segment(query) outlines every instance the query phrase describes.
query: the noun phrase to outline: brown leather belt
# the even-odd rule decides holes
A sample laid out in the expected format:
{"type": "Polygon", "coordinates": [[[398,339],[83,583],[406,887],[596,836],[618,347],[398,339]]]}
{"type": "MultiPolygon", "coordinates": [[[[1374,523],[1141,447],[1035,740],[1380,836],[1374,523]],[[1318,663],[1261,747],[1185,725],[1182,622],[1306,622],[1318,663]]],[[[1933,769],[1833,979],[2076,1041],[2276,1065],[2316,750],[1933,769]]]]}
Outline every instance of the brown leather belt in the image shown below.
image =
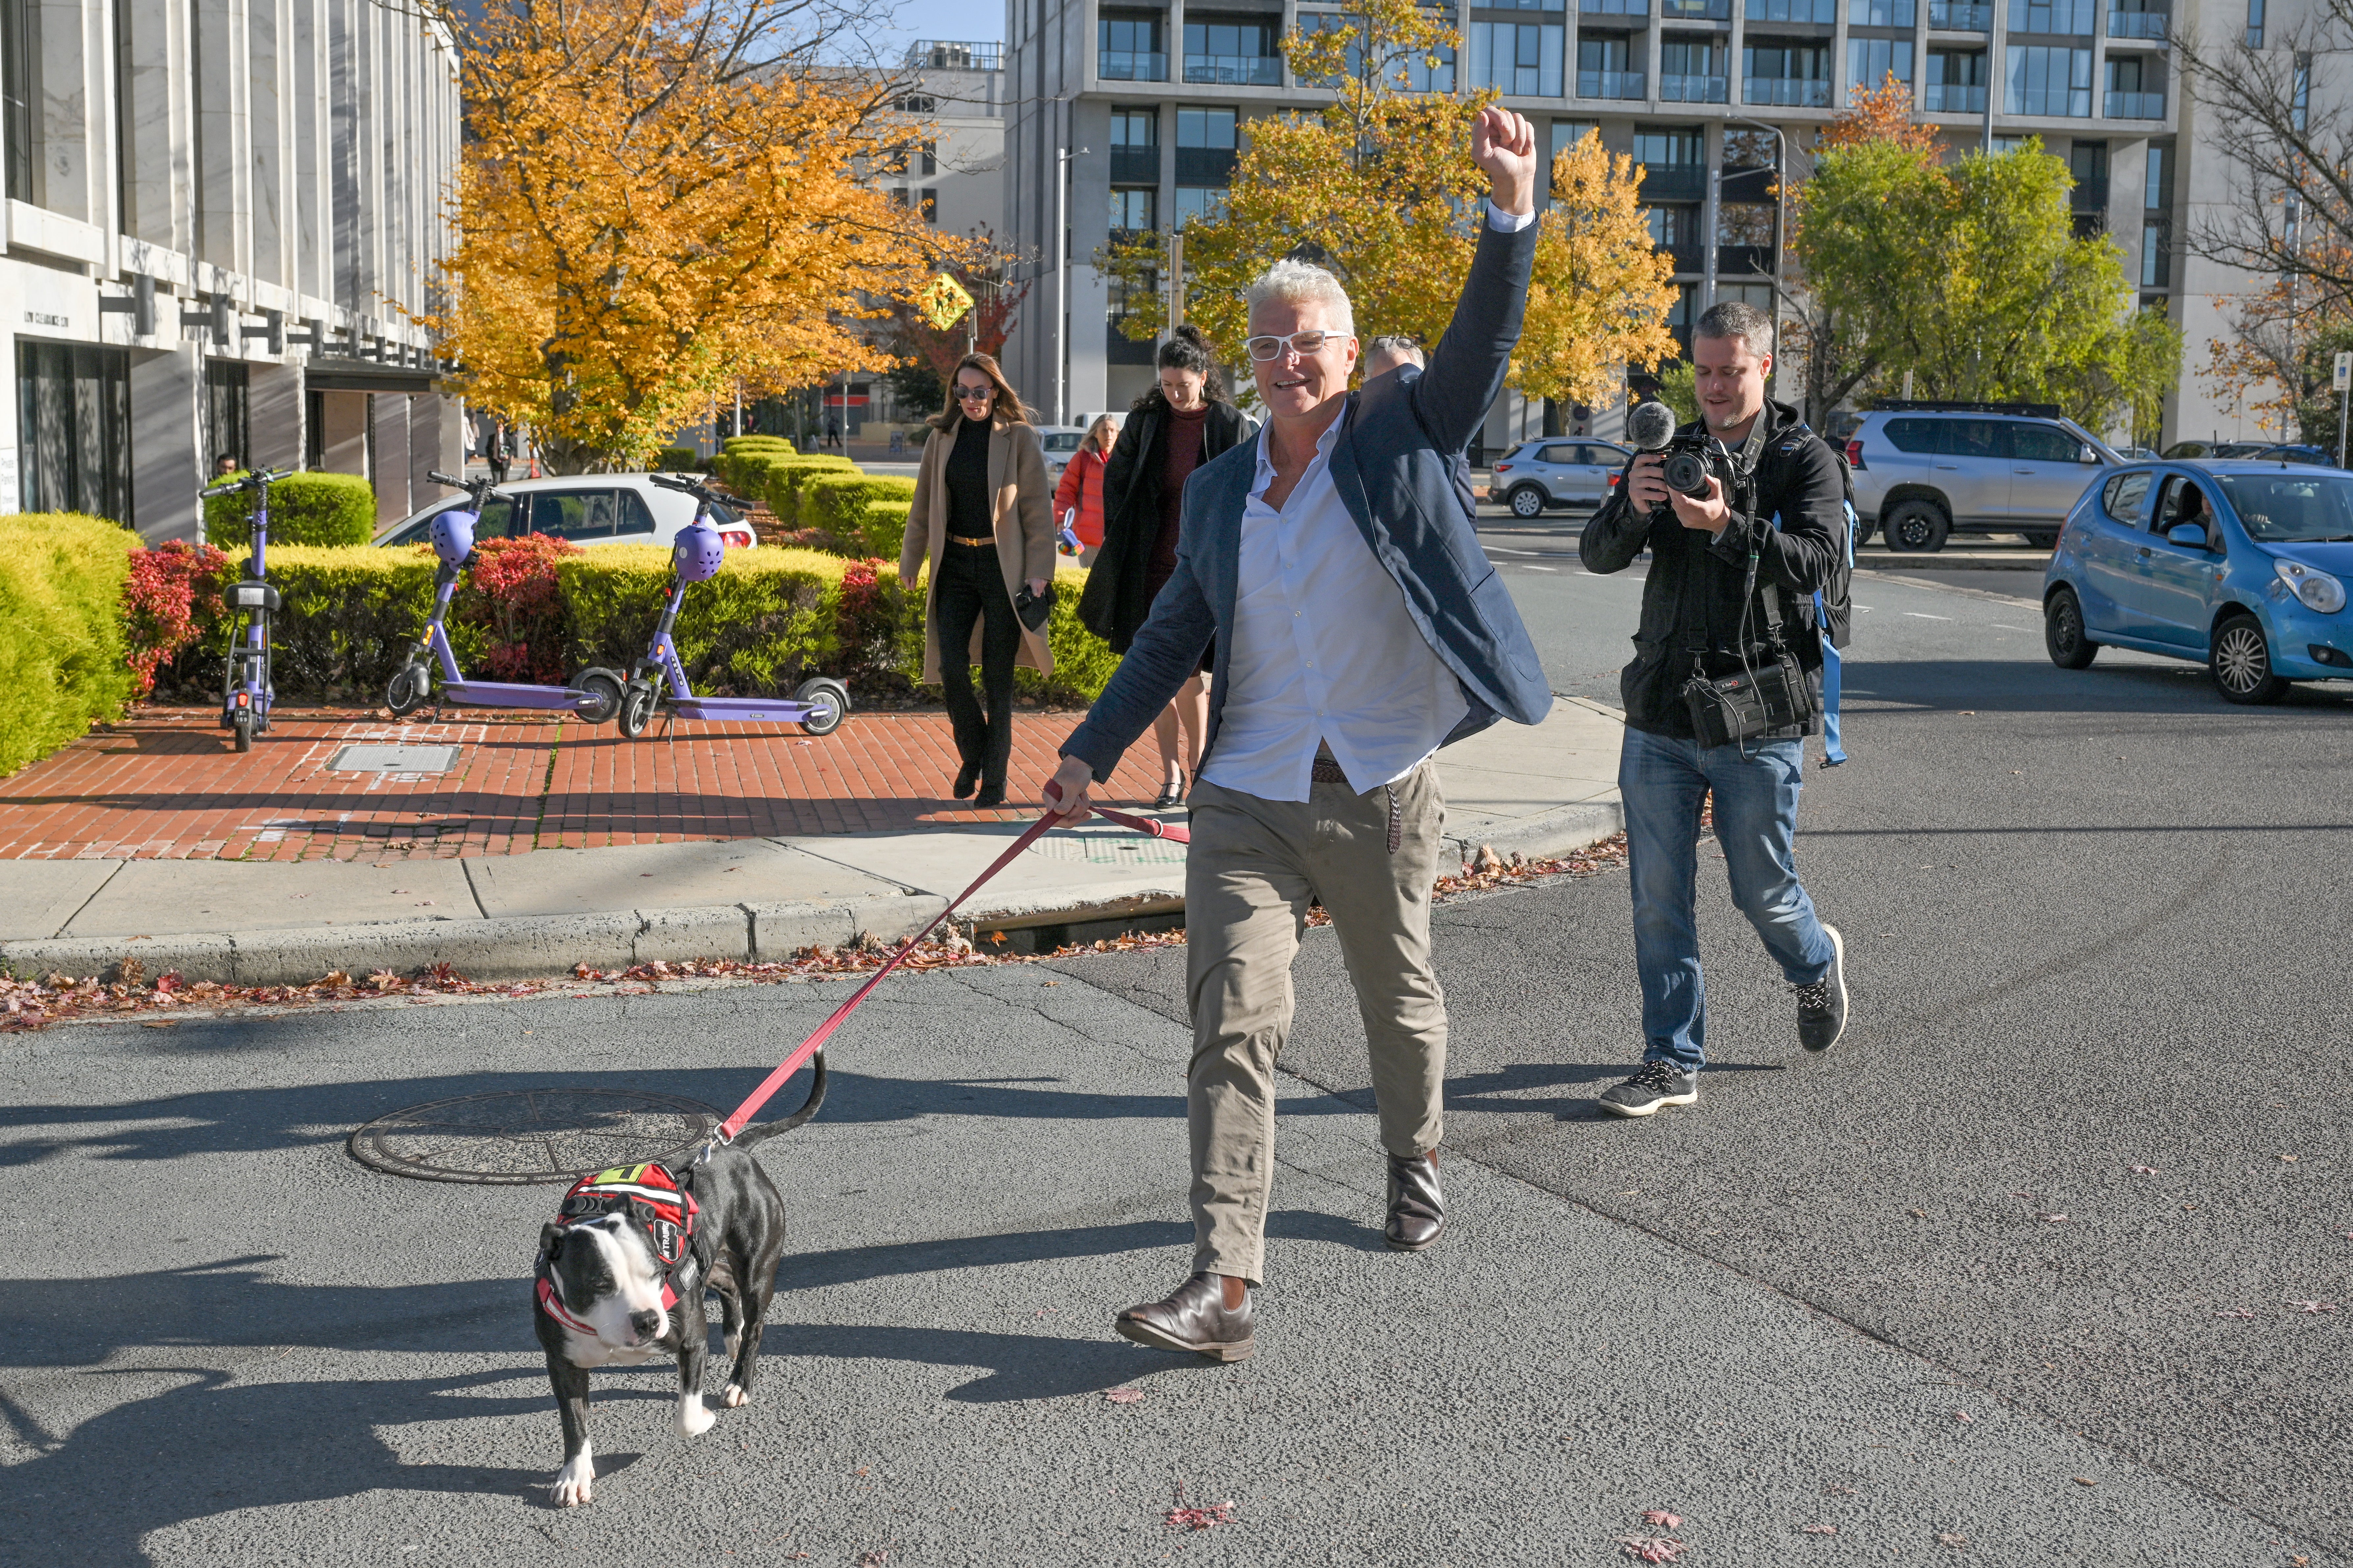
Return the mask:
{"type": "Polygon", "coordinates": [[[946,542],[976,548],[994,548],[996,542],[994,538],[976,538],[953,534],[949,534],[946,542]]]}

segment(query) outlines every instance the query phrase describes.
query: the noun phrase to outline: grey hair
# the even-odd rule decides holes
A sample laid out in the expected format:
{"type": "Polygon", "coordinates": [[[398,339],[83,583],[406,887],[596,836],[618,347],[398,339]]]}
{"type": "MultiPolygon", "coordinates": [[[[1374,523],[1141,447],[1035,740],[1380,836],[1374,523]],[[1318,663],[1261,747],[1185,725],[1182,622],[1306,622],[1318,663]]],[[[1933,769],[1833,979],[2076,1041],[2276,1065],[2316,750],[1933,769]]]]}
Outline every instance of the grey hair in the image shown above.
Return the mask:
{"type": "Polygon", "coordinates": [[[1694,336],[1725,340],[1737,337],[1744,341],[1751,353],[1761,359],[1774,353],[1776,330],[1771,317],[1745,301],[1726,300],[1715,304],[1702,314],[1694,329],[1694,336]]]}
{"type": "Polygon", "coordinates": [[[1411,336],[1400,334],[1388,334],[1375,337],[1366,346],[1366,358],[1384,353],[1400,363],[1421,366],[1426,365],[1426,357],[1420,343],[1411,336]]]}
{"type": "Polygon", "coordinates": [[[1348,296],[1336,277],[1324,268],[1286,258],[1267,268],[1249,286],[1246,297],[1247,308],[1253,315],[1260,305],[1273,300],[1296,304],[1321,302],[1331,308],[1338,319],[1335,330],[1342,335],[1354,336],[1353,310],[1348,296]]]}

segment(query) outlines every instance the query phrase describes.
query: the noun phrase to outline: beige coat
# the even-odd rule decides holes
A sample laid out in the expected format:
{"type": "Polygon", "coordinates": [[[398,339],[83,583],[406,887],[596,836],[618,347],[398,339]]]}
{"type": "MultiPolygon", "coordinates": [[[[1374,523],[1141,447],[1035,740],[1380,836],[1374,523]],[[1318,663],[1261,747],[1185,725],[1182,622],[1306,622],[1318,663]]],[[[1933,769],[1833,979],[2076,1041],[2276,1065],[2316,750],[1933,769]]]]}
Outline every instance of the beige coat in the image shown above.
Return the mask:
{"type": "MultiPolygon", "coordinates": [[[[997,555],[1009,599],[1029,579],[1054,582],[1055,542],[1050,491],[1037,432],[1027,423],[997,425],[989,447],[988,477],[997,555]]],[[[901,583],[912,584],[919,567],[928,566],[925,583],[923,683],[939,681],[941,661],[934,615],[941,556],[946,545],[949,498],[944,468],[962,424],[961,415],[945,428],[931,431],[923,452],[902,552],[901,583]]],[[[1043,634],[1024,628],[1016,663],[1050,673],[1053,659],[1043,634]]],[[[976,621],[966,663],[980,663],[983,626],[976,621]]]]}

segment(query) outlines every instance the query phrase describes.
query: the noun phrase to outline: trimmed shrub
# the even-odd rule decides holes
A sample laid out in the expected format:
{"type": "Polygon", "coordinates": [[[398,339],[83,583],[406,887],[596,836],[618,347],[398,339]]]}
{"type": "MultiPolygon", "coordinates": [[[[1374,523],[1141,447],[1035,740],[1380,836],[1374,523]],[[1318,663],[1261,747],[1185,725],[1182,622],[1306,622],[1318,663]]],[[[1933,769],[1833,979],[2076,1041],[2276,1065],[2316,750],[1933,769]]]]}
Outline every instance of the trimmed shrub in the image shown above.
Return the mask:
{"type": "Polygon", "coordinates": [[[664,447],[656,456],[654,471],[671,473],[686,473],[698,471],[702,459],[694,449],[680,447],[664,447]]]}
{"type": "Polygon", "coordinates": [[[485,640],[482,666],[496,679],[562,685],[571,673],[565,665],[570,644],[570,619],[561,594],[557,569],[561,561],[585,553],[582,545],[535,532],[525,537],[483,540],[477,546],[478,559],[452,604],[453,617],[481,630],[485,640]]]}
{"type": "Polygon", "coordinates": [[[144,698],[153,690],[157,668],[174,660],[217,620],[222,609],[221,583],[230,575],[230,557],[215,546],[172,541],[155,548],[132,552],[122,603],[128,656],[134,678],[133,697],[144,698]]]}
{"type": "Polygon", "coordinates": [[[768,436],[745,436],[726,438],[712,468],[726,485],[748,498],[761,495],[765,466],[769,462],[797,456],[797,449],[786,437],[768,436]]]}
{"type": "MultiPolygon", "coordinates": [[[[372,486],[360,476],[326,472],[301,472],[270,486],[270,533],[272,545],[345,546],[368,544],[376,528],[376,503],[372,486]]],[[[238,552],[240,562],[249,542],[250,494],[241,492],[211,498],[204,501],[206,542],[238,552]]]]}
{"type": "MultiPolygon", "coordinates": [[[[689,587],[672,633],[689,682],[704,694],[765,695],[786,691],[810,674],[846,674],[838,667],[839,589],[849,561],[816,552],[772,548],[730,551],[718,574],[689,587]]],[[[579,662],[625,669],[644,653],[653,633],[671,570],[670,552],[659,547],[614,545],[558,563],[557,574],[569,610],[579,662]]]]}
{"type": "MultiPolygon", "coordinates": [[[[282,610],[272,622],[274,681],[280,694],[324,695],[340,688],[374,700],[406,658],[431,611],[438,563],[427,545],[396,549],[298,547],[270,551],[269,579],[281,594],[282,610]]],[[[487,665],[487,616],[468,616],[464,601],[471,588],[462,590],[447,628],[461,665],[470,674],[487,665]]],[[[225,628],[215,640],[216,651],[227,636],[225,628]]]]}
{"type": "Polygon", "coordinates": [[[900,556],[911,511],[909,504],[892,500],[869,501],[864,508],[856,536],[861,544],[856,552],[894,561],[900,556]]]}
{"type": "Polygon", "coordinates": [[[109,520],[70,513],[29,513],[0,517],[0,776],[7,775],[119,714],[133,692],[136,678],[127,656],[123,618],[124,592],[138,537],[109,520]]]}
{"type": "Polygon", "coordinates": [[[915,493],[915,479],[869,475],[858,470],[845,473],[821,474],[809,478],[799,489],[798,526],[820,528],[846,539],[861,537],[866,527],[868,504],[879,501],[895,502],[901,507],[902,521],[915,493]]]}
{"type": "Polygon", "coordinates": [[[807,483],[818,477],[863,472],[845,458],[830,455],[791,455],[767,460],[763,475],[762,499],[779,521],[793,528],[809,526],[800,514],[800,498],[807,483]]]}

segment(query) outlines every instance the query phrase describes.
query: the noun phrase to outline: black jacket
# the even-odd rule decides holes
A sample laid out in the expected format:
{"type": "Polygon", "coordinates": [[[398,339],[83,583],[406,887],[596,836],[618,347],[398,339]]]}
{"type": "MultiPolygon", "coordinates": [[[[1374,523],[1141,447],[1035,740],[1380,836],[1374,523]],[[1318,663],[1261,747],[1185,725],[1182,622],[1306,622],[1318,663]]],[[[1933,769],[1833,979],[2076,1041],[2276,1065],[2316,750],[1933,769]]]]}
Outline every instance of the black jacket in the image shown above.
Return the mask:
{"type": "MultiPolygon", "coordinates": [[[[1161,480],[1166,463],[1166,411],[1155,400],[1126,419],[1106,460],[1103,480],[1103,542],[1093,563],[1077,611],[1083,625],[1119,652],[1126,652],[1151,609],[1146,591],[1149,563],[1161,524],[1161,480]]],[[[1252,429],[1245,416],[1230,404],[1215,401],[1210,406],[1203,434],[1202,467],[1244,440],[1252,429]]]]}
{"type": "MultiPolygon", "coordinates": [[[[1620,676],[1628,724],[1652,733],[1689,739],[1694,733],[1680,689],[1696,667],[1718,676],[1741,668],[1743,649],[1743,590],[1752,547],[1757,555],[1757,590],[1746,618],[1746,651],[1752,660],[1766,650],[1765,586],[1777,586],[1787,643],[1818,689],[1821,657],[1813,598],[1843,567],[1846,549],[1845,480],[1837,454],[1809,431],[1791,406],[1769,400],[1751,440],[1734,451],[1735,462],[1753,461],[1748,479],[1736,481],[1726,497],[1735,515],[1717,538],[1683,526],[1670,509],[1638,516],[1626,500],[1626,479],[1588,524],[1579,542],[1582,564],[1596,574],[1621,572],[1646,548],[1651,552],[1633,660],[1620,676]]],[[[1843,643],[1844,626],[1833,626],[1835,640],[1843,643]]]]}

